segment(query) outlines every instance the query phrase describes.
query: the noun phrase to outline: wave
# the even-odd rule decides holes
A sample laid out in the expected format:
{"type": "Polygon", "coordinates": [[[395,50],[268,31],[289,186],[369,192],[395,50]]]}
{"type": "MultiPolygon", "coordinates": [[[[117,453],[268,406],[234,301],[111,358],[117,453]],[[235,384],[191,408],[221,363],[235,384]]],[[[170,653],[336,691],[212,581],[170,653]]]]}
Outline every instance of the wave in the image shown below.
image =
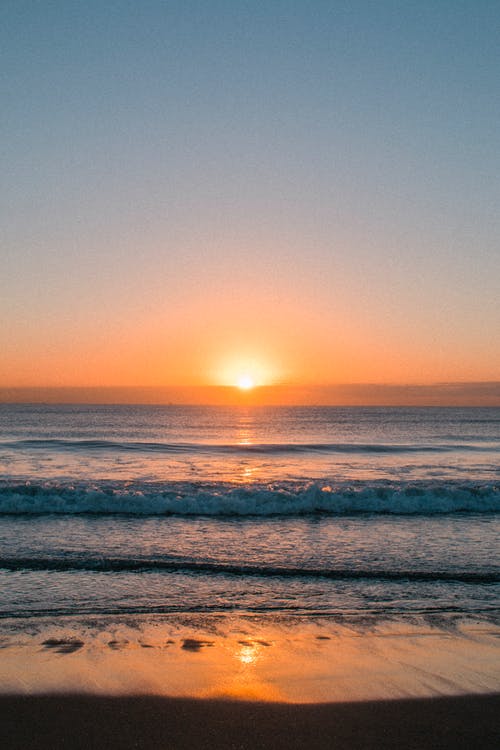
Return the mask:
{"type": "Polygon", "coordinates": [[[70,555],[62,557],[0,557],[0,569],[11,571],[51,571],[66,572],[75,571],[98,572],[177,572],[219,575],[294,578],[324,578],[332,580],[381,580],[399,582],[437,582],[480,583],[500,583],[500,572],[488,571],[448,571],[318,568],[240,564],[221,561],[197,561],[168,557],[136,557],[132,558],[70,555]]]}
{"type": "Polygon", "coordinates": [[[325,481],[238,485],[229,483],[177,482],[164,483],[154,482],[133,484],[124,482],[62,483],[46,482],[0,483],[0,514],[87,514],[110,515],[118,514],[195,516],[199,515],[239,517],[252,516],[371,513],[428,515],[454,513],[485,513],[500,512],[500,485],[487,482],[454,482],[444,480],[413,482],[359,482],[348,484],[332,484],[325,481]]]}
{"type": "Polygon", "coordinates": [[[0,442],[0,448],[15,450],[37,449],[81,452],[92,451],[164,453],[197,454],[246,454],[250,453],[263,454],[306,453],[314,452],[356,454],[372,453],[393,454],[416,453],[444,453],[460,451],[500,452],[499,444],[489,445],[477,445],[473,443],[399,444],[387,443],[331,443],[327,442],[315,443],[223,443],[171,442],[116,441],[101,439],[75,440],[55,439],[25,439],[16,441],[0,442]]]}

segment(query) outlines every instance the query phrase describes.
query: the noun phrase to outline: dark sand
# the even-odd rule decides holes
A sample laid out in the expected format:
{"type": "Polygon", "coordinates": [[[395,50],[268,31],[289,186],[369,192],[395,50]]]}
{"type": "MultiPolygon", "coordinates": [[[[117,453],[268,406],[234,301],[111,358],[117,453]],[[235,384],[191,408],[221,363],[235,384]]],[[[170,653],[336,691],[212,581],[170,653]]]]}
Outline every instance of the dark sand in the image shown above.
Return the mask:
{"type": "Polygon", "coordinates": [[[500,694],[494,695],[352,703],[308,704],[287,704],[168,698],[148,696],[104,697],[84,695],[0,696],[0,749],[5,750],[91,750],[95,749],[124,750],[210,749],[225,750],[293,750],[298,748],[338,750],[413,750],[417,748],[437,748],[455,750],[498,750],[500,746],[500,694]]]}

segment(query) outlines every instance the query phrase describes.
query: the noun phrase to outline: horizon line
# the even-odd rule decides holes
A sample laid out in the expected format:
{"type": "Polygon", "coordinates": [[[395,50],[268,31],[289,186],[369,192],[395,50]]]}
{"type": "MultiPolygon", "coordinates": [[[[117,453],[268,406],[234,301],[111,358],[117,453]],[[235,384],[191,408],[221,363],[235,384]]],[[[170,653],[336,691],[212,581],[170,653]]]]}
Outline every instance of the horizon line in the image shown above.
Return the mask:
{"type": "Polygon", "coordinates": [[[341,383],[326,385],[288,385],[280,384],[258,385],[245,392],[233,385],[140,386],[26,386],[0,387],[0,403],[49,404],[165,405],[228,406],[232,405],[297,406],[500,406],[500,381],[448,381],[435,383],[341,383]]]}

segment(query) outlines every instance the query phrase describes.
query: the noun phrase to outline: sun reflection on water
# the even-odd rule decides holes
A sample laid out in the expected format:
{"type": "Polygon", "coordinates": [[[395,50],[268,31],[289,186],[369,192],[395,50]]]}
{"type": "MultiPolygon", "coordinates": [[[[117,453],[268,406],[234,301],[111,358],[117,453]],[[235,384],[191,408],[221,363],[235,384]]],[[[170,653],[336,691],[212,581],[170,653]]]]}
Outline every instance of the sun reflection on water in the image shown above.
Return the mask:
{"type": "Polygon", "coordinates": [[[251,642],[246,643],[240,643],[240,647],[236,653],[236,657],[242,664],[247,665],[252,665],[256,663],[260,655],[261,647],[257,643],[251,642]]]}
{"type": "Polygon", "coordinates": [[[254,478],[255,468],[253,467],[245,466],[243,469],[242,473],[242,477],[244,481],[250,481],[254,478]]]}

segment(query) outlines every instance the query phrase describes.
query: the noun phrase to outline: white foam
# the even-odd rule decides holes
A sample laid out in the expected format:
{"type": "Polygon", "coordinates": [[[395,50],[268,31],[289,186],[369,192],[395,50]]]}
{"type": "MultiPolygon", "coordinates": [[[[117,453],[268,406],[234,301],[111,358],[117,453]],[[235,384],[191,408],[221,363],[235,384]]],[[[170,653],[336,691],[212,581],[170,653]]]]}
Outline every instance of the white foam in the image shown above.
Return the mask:
{"type": "Polygon", "coordinates": [[[319,482],[309,484],[253,485],[245,487],[223,484],[211,486],[207,489],[197,485],[180,483],[167,486],[148,485],[131,487],[118,484],[73,485],[69,484],[20,484],[0,487],[0,514],[79,514],[83,513],[156,515],[171,514],[186,516],[202,515],[219,516],[281,515],[374,513],[405,514],[432,514],[465,512],[480,513],[500,511],[500,486],[492,484],[414,483],[358,484],[351,486],[334,486],[319,482]]]}

